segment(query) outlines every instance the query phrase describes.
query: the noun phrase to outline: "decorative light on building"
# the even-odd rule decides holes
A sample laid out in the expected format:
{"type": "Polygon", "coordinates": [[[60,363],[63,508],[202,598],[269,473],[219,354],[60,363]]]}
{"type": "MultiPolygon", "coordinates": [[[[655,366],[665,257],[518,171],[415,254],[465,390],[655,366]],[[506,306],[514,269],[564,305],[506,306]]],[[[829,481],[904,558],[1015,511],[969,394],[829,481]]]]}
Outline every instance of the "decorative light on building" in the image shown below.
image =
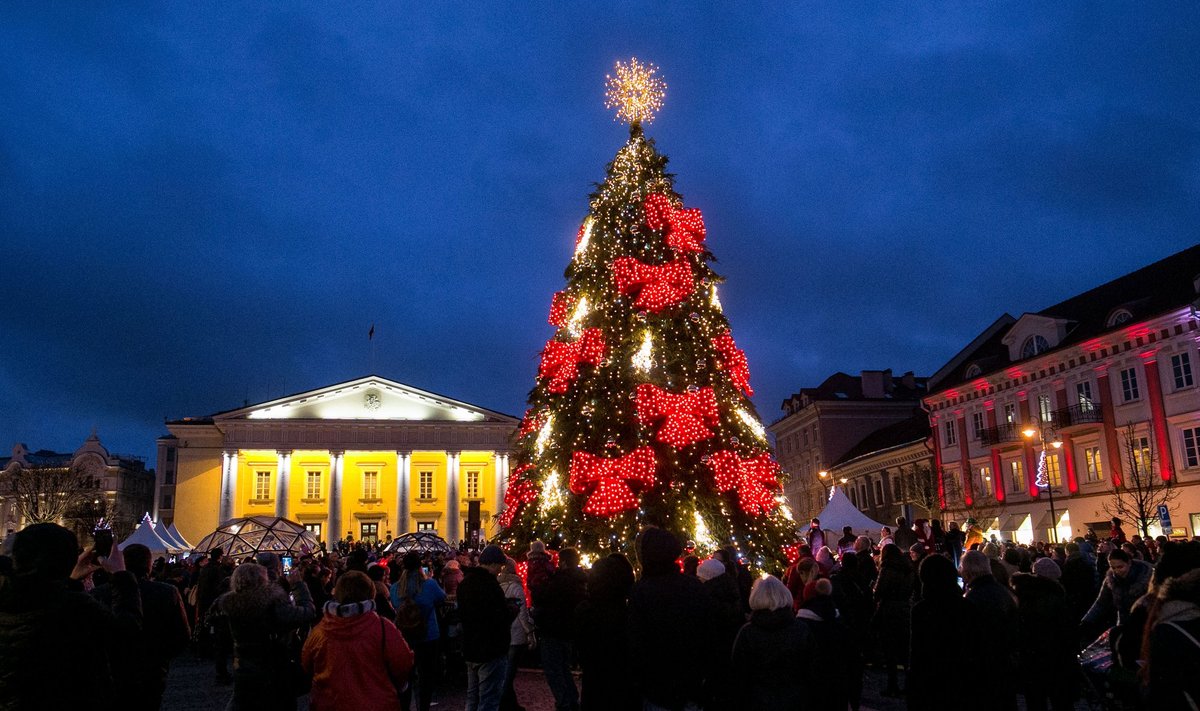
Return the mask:
{"type": "Polygon", "coordinates": [[[654,364],[652,349],[653,345],[651,332],[647,329],[644,334],[642,344],[632,357],[632,364],[635,369],[643,373],[647,373],[653,368],[654,364]]]}

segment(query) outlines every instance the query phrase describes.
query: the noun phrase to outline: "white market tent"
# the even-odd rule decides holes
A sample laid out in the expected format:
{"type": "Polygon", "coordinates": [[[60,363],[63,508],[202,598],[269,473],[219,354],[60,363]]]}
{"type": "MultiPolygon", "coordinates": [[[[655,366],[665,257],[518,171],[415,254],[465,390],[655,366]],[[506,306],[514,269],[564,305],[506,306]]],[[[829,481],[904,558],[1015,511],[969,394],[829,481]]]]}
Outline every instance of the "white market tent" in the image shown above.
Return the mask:
{"type": "Polygon", "coordinates": [[[155,532],[149,515],[145,515],[137,529],[126,539],[118,544],[118,548],[122,551],[132,544],[140,544],[146,546],[153,555],[179,554],[187,551],[173,542],[167,542],[155,532]]]}
{"type": "Polygon", "coordinates": [[[191,550],[194,548],[179,532],[173,522],[167,527],[167,531],[185,550],[191,550]]]}
{"type": "Polygon", "coordinates": [[[181,549],[190,550],[190,547],[185,545],[182,540],[172,534],[170,528],[159,521],[154,524],[154,531],[157,536],[165,542],[181,549]]]}
{"type": "Polygon", "coordinates": [[[886,525],[873,520],[861,512],[839,488],[834,487],[827,504],[817,517],[820,521],[822,529],[833,532],[840,536],[844,526],[850,526],[856,535],[868,535],[874,540],[878,539],[881,528],[886,525]]]}

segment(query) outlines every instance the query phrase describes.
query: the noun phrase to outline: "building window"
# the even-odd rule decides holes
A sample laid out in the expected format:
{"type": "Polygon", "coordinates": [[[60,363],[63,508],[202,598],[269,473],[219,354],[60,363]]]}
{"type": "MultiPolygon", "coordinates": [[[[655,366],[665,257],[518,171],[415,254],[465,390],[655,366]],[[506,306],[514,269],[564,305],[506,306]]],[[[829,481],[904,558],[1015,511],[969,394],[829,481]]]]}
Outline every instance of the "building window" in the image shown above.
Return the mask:
{"type": "Polygon", "coordinates": [[[366,543],[374,543],[378,541],[378,523],[374,522],[369,523],[365,522],[360,524],[360,541],[366,543]]]}
{"type": "Polygon", "coordinates": [[[433,471],[421,471],[419,474],[418,498],[424,500],[430,500],[434,498],[433,475],[433,471]]]}
{"type": "Polygon", "coordinates": [[[957,442],[955,425],[957,423],[953,420],[944,421],[944,441],[946,446],[954,446],[957,442]]]}
{"type": "Polygon", "coordinates": [[[322,538],[322,524],[318,523],[304,523],[304,529],[315,537],[319,542],[322,538]]]}
{"type": "Polygon", "coordinates": [[[434,522],[430,521],[417,521],[416,528],[417,532],[436,532],[436,526],[434,522]]]}
{"type": "Polygon", "coordinates": [[[1193,380],[1190,362],[1190,356],[1187,352],[1173,355],[1171,360],[1174,380],[1175,389],[1180,389],[1193,386],[1193,380]]]}
{"type": "Polygon", "coordinates": [[[1025,478],[1021,460],[1013,460],[1009,462],[1010,476],[1010,491],[1015,493],[1020,492],[1025,490],[1025,478]]]}
{"type": "Polygon", "coordinates": [[[980,412],[975,412],[972,416],[973,439],[978,440],[982,438],[984,427],[984,413],[980,412]]]}
{"type": "Polygon", "coordinates": [[[308,471],[306,474],[306,498],[310,500],[317,500],[321,499],[322,490],[321,485],[321,471],[308,471]]]}
{"type": "Polygon", "coordinates": [[[1117,309],[1111,313],[1106,323],[1108,328],[1112,328],[1130,321],[1133,317],[1130,311],[1126,309],[1117,309]]]}
{"type": "Polygon", "coordinates": [[[1140,396],[1136,371],[1133,367],[1120,372],[1123,397],[1123,402],[1128,402],[1139,399],[1140,396]]]}
{"type": "Polygon", "coordinates": [[[160,508],[165,509],[173,509],[173,495],[169,493],[163,493],[161,497],[161,501],[160,508]]]}
{"type": "Polygon", "coordinates": [[[1076,389],[1078,404],[1081,411],[1088,412],[1094,410],[1095,402],[1093,398],[1091,381],[1081,381],[1076,384],[1076,389]]]}
{"type": "Polygon", "coordinates": [[[991,469],[987,466],[982,466],[979,471],[980,485],[980,491],[984,496],[989,497],[994,496],[994,486],[991,469]]]}
{"type": "Polygon", "coordinates": [[[968,378],[968,379],[977,377],[981,375],[981,367],[977,364],[971,364],[965,372],[964,377],[968,378]]]}
{"type": "Polygon", "coordinates": [[[809,443],[809,436],[807,428],[802,429],[802,438],[803,444],[806,448],[809,443]]]}
{"type": "Polygon", "coordinates": [[[1200,465],[1200,427],[1183,429],[1183,435],[1185,462],[1186,468],[1194,468],[1200,465]]]}
{"type": "Polygon", "coordinates": [[[1026,339],[1022,347],[1021,354],[1022,359],[1031,358],[1049,350],[1049,345],[1047,340],[1039,334],[1026,339]]]}
{"type": "Polygon", "coordinates": [[[1051,403],[1051,397],[1047,394],[1040,394],[1038,397],[1038,403],[1040,422],[1045,423],[1053,421],[1053,411],[1051,403]]]}
{"type": "Polygon", "coordinates": [[[166,447],[166,462],[172,463],[176,461],[176,447],[166,447]]]}
{"type": "Polygon", "coordinates": [[[261,501],[271,499],[271,477],[269,471],[256,471],[254,483],[254,498],[261,501]]]}
{"type": "Polygon", "coordinates": [[[379,471],[363,471],[362,476],[362,495],[364,500],[379,500],[379,471]]]}
{"type": "Polygon", "coordinates": [[[882,505],[884,498],[883,491],[883,487],[882,480],[877,480],[874,482],[875,486],[875,494],[877,505],[882,505]]]}
{"type": "Polygon", "coordinates": [[[1152,460],[1152,451],[1150,447],[1150,440],[1146,437],[1139,437],[1137,440],[1137,446],[1134,451],[1134,462],[1138,472],[1144,475],[1149,474],[1152,460]]]}
{"type": "Polygon", "coordinates": [[[1089,483],[1099,482],[1103,480],[1103,468],[1100,451],[1100,447],[1090,447],[1085,449],[1086,477],[1086,481],[1089,483]]]}
{"type": "Polygon", "coordinates": [[[1008,424],[1017,424],[1017,414],[1016,405],[1013,403],[1008,403],[1004,405],[1004,412],[1005,422],[1008,424]]]}
{"type": "Polygon", "coordinates": [[[468,470],[465,474],[465,497],[468,499],[476,499],[480,498],[480,492],[481,472],[478,470],[468,470]]]}
{"type": "Polygon", "coordinates": [[[1059,461],[1059,456],[1056,454],[1047,454],[1045,459],[1046,475],[1046,479],[1050,487],[1057,487],[1061,486],[1061,475],[1059,461]]]}

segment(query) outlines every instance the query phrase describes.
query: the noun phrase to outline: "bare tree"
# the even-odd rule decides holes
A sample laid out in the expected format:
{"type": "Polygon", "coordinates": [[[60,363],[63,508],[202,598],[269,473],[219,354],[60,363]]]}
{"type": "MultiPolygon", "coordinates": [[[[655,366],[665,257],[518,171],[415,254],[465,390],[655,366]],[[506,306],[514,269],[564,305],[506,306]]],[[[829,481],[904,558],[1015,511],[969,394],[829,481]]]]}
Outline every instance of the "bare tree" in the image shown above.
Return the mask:
{"type": "MultiPolygon", "coordinates": [[[[934,518],[938,517],[937,513],[941,510],[941,493],[939,489],[938,475],[933,467],[926,465],[915,465],[909,469],[901,469],[899,476],[900,488],[900,500],[896,503],[903,504],[912,504],[926,511],[926,518],[934,518]]],[[[946,480],[946,487],[951,486],[951,476],[946,480]]],[[[946,499],[949,501],[949,491],[946,499]]]]}
{"type": "Polygon", "coordinates": [[[0,490],[13,501],[17,511],[27,524],[66,521],[75,511],[98,495],[103,496],[97,488],[95,479],[85,468],[77,465],[64,466],[12,467],[0,475],[0,490]]]}
{"type": "Polygon", "coordinates": [[[1134,423],[1125,426],[1122,436],[1126,463],[1124,475],[1120,483],[1101,506],[1101,510],[1109,516],[1133,522],[1144,537],[1149,537],[1149,524],[1157,518],[1159,505],[1168,505],[1179,496],[1179,490],[1156,474],[1154,465],[1158,455],[1150,445],[1148,437],[1138,437],[1134,423]]]}

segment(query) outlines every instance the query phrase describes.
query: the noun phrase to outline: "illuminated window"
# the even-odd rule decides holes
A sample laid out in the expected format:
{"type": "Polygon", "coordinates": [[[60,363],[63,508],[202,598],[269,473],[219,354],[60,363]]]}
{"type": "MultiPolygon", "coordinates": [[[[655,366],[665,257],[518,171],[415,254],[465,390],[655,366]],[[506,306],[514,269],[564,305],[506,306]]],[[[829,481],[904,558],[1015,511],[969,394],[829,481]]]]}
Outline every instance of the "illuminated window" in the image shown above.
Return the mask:
{"type": "Polygon", "coordinates": [[[1093,398],[1091,381],[1081,381],[1076,384],[1077,398],[1080,410],[1086,412],[1094,410],[1095,402],[1093,398]]]}
{"type": "Polygon", "coordinates": [[[321,471],[309,471],[306,474],[306,498],[312,500],[316,500],[321,498],[322,491],[321,484],[321,471]]]}
{"type": "Polygon", "coordinates": [[[322,524],[318,523],[306,523],[304,526],[305,530],[312,534],[319,542],[322,538],[322,524]]]}
{"type": "Polygon", "coordinates": [[[980,468],[979,472],[980,484],[980,490],[983,495],[989,497],[994,495],[994,484],[992,478],[992,473],[990,467],[985,466],[980,468]]]}
{"type": "Polygon", "coordinates": [[[421,471],[419,474],[419,480],[418,495],[419,499],[428,500],[434,498],[433,475],[433,471],[421,471]]]}
{"type": "Polygon", "coordinates": [[[957,440],[955,426],[956,422],[952,420],[949,420],[943,423],[945,446],[952,446],[956,444],[957,440]]]}
{"type": "Polygon", "coordinates": [[[1098,482],[1103,480],[1103,467],[1099,447],[1090,447],[1085,449],[1086,479],[1088,483],[1098,482]]]}
{"type": "Polygon", "coordinates": [[[480,488],[481,472],[477,470],[468,470],[465,474],[465,486],[466,498],[471,499],[476,499],[480,498],[480,488]]]}
{"type": "Polygon", "coordinates": [[[1022,492],[1025,488],[1025,479],[1021,460],[1013,460],[1009,462],[1010,476],[1010,491],[1014,492],[1022,492]]]}
{"type": "Polygon", "coordinates": [[[1120,375],[1124,402],[1136,401],[1140,396],[1136,370],[1132,367],[1121,371],[1120,375]]]}
{"type": "Polygon", "coordinates": [[[1181,389],[1193,385],[1193,380],[1190,362],[1190,357],[1188,353],[1182,353],[1172,356],[1171,360],[1174,380],[1175,389],[1181,389]]]}
{"type": "Polygon", "coordinates": [[[1187,468],[1194,468],[1200,465],[1200,428],[1191,428],[1183,430],[1185,464],[1187,468]]]}
{"type": "Polygon", "coordinates": [[[1005,422],[1009,424],[1017,424],[1017,414],[1016,405],[1013,403],[1006,403],[1004,407],[1005,422]]]}
{"type": "Polygon", "coordinates": [[[378,541],[378,523],[374,522],[369,523],[365,522],[360,524],[360,541],[367,543],[373,543],[378,541]]]}
{"type": "Polygon", "coordinates": [[[977,440],[981,439],[984,428],[984,413],[980,412],[976,412],[972,414],[973,434],[973,438],[977,440]]]}
{"type": "Polygon", "coordinates": [[[1047,340],[1039,334],[1026,339],[1021,350],[1021,358],[1024,359],[1030,358],[1049,350],[1049,345],[1047,340]]]}
{"type": "Polygon", "coordinates": [[[374,500],[379,499],[379,475],[378,471],[364,471],[362,474],[362,498],[366,500],[374,500]]]}
{"type": "Polygon", "coordinates": [[[269,500],[271,497],[271,477],[269,471],[256,471],[254,483],[255,485],[254,491],[255,493],[254,498],[257,500],[269,500]]]}
{"type": "Polygon", "coordinates": [[[1153,458],[1148,437],[1139,437],[1136,441],[1136,446],[1133,453],[1136,468],[1138,472],[1144,475],[1150,473],[1150,468],[1153,458]]]}
{"type": "Polygon", "coordinates": [[[1038,397],[1038,401],[1040,421],[1044,423],[1049,422],[1053,420],[1053,411],[1051,403],[1051,397],[1047,394],[1040,394],[1038,397]]]}
{"type": "Polygon", "coordinates": [[[418,521],[416,527],[417,532],[436,532],[436,526],[434,522],[430,521],[418,521]]]}
{"type": "Polygon", "coordinates": [[[1045,461],[1046,465],[1046,478],[1050,487],[1057,487],[1061,486],[1061,477],[1059,459],[1058,454],[1048,454],[1045,461]]]}

